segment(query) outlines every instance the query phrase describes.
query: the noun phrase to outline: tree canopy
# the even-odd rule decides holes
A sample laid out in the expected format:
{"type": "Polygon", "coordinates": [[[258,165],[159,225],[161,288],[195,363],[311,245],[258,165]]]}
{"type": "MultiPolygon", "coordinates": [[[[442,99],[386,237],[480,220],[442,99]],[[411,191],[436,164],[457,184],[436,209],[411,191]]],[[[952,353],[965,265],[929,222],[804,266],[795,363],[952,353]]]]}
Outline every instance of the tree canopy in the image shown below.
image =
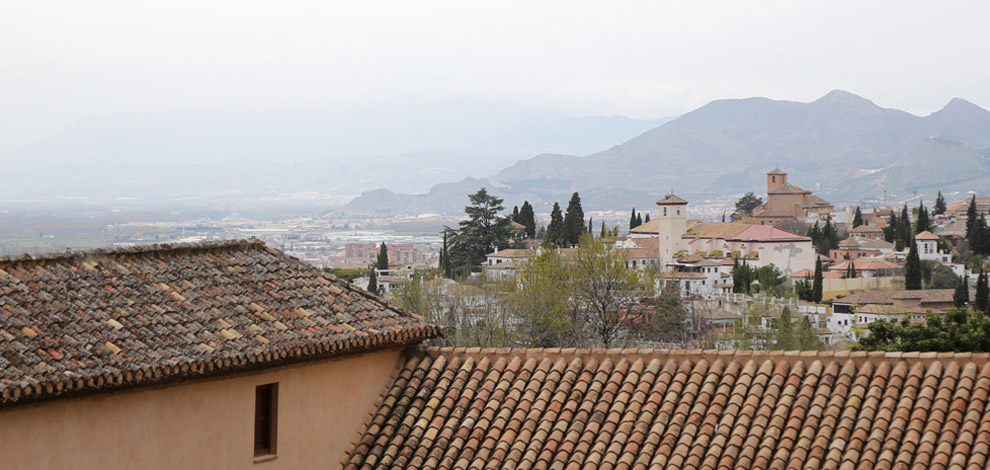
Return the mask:
{"type": "Polygon", "coordinates": [[[990,352],[990,320],[985,313],[961,308],[954,308],[944,313],[929,313],[923,323],[912,323],[906,317],[899,321],[877,321],[869,324],[869,334],[860,339],[857,348],[862,350],[895,351],[990,352]]]}
{"type": "Polygon", "coordinates": [[[557,247],[561,246],[565,243],[564,220],[559,204],[555,202],[551,211],[550,220],[543,238],[543,247],[557,247]]]}
{"type": "Polygon", "coordinates": [[[571,197],[563,219],[563,241],[566,246],[570,246],[577,245],[582,235],[585,231],[584,213],[581,204],[581,200],[578,192],[574,192],[571,197]]]}
{"type": "Polygon", "coordinates": [[[379,252],[378,254],[376,264],[377,269],[383,270],[387,270],[389,267],[389,259],[387,246],[385,242],[381,242],[379,252]]]}
{"type": "Polygon", "coordinates": [[[534,239],[536,235],[536,226],[534,209],[533,208],[528,201],[524,201],[523,205],[519,210],[519,212],[514,221],[524,226],[525,228],[526,238],[534,239]]]}
{"type": "Polygon", "coordinates": [[[861,210],[858,205],[855,210],[854,217],[852,223],[853,228],[859,227],[864,224],[863,218],[861,210]]]}
{"type": "Polygon", "coordinates": [[[946,201],[939,190],[936,200],[932,213],[932,215],[940,215],[946,212],[947,208],[946,201]]]}
{"type": "Polygon", "coordinates": [[[459,222],[459,229],[454,232],[448,250],[452,269],[461,274],[478,269],[485,260],[488,253],[508,247],[511,238],[510,219],[499,214],[503,210],[502,199],[488,193],[486,189],[482,187],[477,193],[469,195],[470,205],[465,207],[465,212],[469,218],[459,222]]]}
{"type": "Polygon", "coordinates": [[[753,211],[763,203],[762,198],[755,196],[753,192],[748,192],[740,198],[735,204],[736,214],[743,214],[747,216],[753,216],[753,211]]]}
{"type": "Polygon", "coordinates": [[[908,290],[922,290],[922,269],[916,243],[912,243],[906,261],[904,269],[905,281],[905,288],[908,290]]]}

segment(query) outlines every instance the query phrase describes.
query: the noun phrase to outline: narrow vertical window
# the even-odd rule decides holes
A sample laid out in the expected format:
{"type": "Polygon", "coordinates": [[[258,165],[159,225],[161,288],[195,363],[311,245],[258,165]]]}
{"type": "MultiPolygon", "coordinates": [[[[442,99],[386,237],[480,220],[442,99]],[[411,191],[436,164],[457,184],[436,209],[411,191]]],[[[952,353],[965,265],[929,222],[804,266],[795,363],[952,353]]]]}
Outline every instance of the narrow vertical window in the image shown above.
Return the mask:
{"type": "Polygon", "coordinates": [[[256,386],[254,444],[254,453],[255,457],[276,454],[277,417],[278,387],[277,383],[256,386]]]}

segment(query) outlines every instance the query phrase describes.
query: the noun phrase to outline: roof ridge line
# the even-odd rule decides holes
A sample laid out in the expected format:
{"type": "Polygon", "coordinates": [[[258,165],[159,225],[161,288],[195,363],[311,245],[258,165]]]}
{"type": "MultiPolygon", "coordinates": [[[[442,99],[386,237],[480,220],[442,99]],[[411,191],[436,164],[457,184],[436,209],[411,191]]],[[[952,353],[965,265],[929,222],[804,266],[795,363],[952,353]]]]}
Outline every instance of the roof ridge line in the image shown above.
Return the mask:
{"type": "Polygon", "coordinates": [[[420,346],[410,350],[414,353],[429,355],[520,355],[528,357],[584,357],[619,356],[628,358],[659,357],[708,359],[738,359],[742,360],[761,359],[794,361],[799,360],[817,359],[852,360],[858,362],[863,362],[873,359],[908,360],[917,360],[927,362],[942,360],[960,360],[990,363],[990,353],[956,352],[916,352],[860,351],[791,351],[771,350],[763,351],[741,350],[696,349],[612,348],[506,348],[452,347],[420,346]]]}
{"type": "Polygon", "coordinates": [[[167,253],[197,251],[211,251],[221,249],[257,247],[265,247],[264,241],[256,238],[249,239],[236,239],[200,242],[176,243],[172,244],[166,243],[147,244],[123,247],[107,248],[98,248],[76,251],[55,252],[36,254],[23,253],[25,254],[0,256],[0,266],[65,261],[96,257],[135,256],[157,253],[167,253]]]}

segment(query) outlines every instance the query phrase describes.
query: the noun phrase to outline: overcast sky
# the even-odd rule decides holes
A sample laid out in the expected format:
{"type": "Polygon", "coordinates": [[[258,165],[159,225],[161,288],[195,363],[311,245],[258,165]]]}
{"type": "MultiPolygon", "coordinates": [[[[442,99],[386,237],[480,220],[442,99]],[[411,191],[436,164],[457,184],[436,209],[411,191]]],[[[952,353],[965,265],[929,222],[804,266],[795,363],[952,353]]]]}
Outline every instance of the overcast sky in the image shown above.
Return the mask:
{"type": "Polygon", "coordinates": [[[39,138],[83,117],[122,113],[199,110],[276,110],[308,108],[386,112],[395,104],[425,103],[457,97],[496,103],[516,103],[573,116],[620,114],[642,118],[678,115],[715,99],[758,96],[810,102],[836,87],[922,116],[936,110],[957,95],[990,109],[990,1],[892,2],[833,1],[821,2],[665,2],[495,1],[174,0],[160,1],[124,0],[4,0],[0,9],[0,144],[22,143],[39,138]]]}

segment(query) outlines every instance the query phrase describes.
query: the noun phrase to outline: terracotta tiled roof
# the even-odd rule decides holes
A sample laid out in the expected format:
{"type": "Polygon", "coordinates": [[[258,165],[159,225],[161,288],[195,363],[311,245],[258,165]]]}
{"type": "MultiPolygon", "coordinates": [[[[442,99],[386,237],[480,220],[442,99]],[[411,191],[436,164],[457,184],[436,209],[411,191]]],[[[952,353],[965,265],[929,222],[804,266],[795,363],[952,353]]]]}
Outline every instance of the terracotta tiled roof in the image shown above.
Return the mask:
{"type": "Polygon", "coordinates": [[[869,225],[861,225],[850,230],[850,233],[882,233],[882,228],[880,227],[869,225]]]}
{"type": "Polygon", "coordinates": [[[659,219],[654,219],[631,229],[629,233],[644,234],[659,234],[659,219]]]}
{"type": "Polygon", "coordinates": [[[899,299],[920,298],[922,303],[941,303],[952,302],[954,289],[930,289],[928,290],[866,290],[854,293],[848,296],[834,300],[833,303],[848,304],[857,304],[861,305],[870,304],[889,304],[893,303],[893,299],[899,299]]]}
{"type": "Polygon", "coordinates": [[[485,256],[491,257],[512,258],[529,258],[534,256],[537,254],[536,250],[524,249],[505,249],[497,252],[489,253],[485,256]]]}
{"type": "Polygon", "coordinates": [[[339,280],[329,278],[316,268],[267,247],[261,241],[234,241],[202,244],[146,246],[116,250],[98,250],[46,256],[0,259],[0,407],[61,396],[112,390],[222,374],[373,349],[413,344],[437,335],[439,329],[339,280]]]}
{"type": "MultiPolygon", "coordinates": [[[[901,265],[896,264],[886,261],[861,258],[851,261],[854,264],[857,271],[891,270],[902,269],[901,265]]],[[[833,272],[847,270],[849,265],[850,261],[843,261],[830,267],[829,270],[833,272]]]]}
{"type": "Polygon", "coordinates": [[[771,194],[783,194],[806,193],[810,192],[801,188],[789,183],[786,183],[769,192],[771,194]]]}
{"type": "MultiPolygon", "coordinates": [[[[791,275],[792,278],[802,280],[807,277],[808,278],[813,278],[814,274],[814,270],[809,269],[805,269],[800,271],[796,272],[791,275]]],[[[824,279],[839,279],[844,277],[845,273],[837,271],[824,271],[822,275],[824,279]]]]}
{"type": "Polygon", "coordinates": [[[984,468],[990,452],[990,367],[987,354],[948,353],[751,352],[745,351],[428,349],[409,354],[364,431],[343,461],[344,470],[383,468],[434,469],[692,469],[809,468],[813,469],[984,468]]]}
{"type": "Polygon", "coordinates": [[[775,168],[766,174],[771,175],[786,175],[787,173],[782,170],[778,168],[775,168]]]}
{"type": "Polygon", "coordinates": [[[917,240],[937,240],[940,238],[939,237],[928,231],[924,231],[913,237],[917,240]]]}
{"type": "Polygon", "coordinates": [[[773,226],[763,225],[752,225],[733,237],[733,240],[750,241],[811,241],[809,237],[802,236],[773,226]]]}
{"type": "Polygon", "coordinates": [[[667,194],[664,198],[656,202],[659,205],[685,205],[689,202],[673,194],[667,194]]]}
{"type": "Polygon", "coordinates": [[[690,228],[683,236],[683,238],[702,238],[731,239],[754,225],[740,223],[728,222],[724,223],[718,222],[701,222],[690,228]]]}

